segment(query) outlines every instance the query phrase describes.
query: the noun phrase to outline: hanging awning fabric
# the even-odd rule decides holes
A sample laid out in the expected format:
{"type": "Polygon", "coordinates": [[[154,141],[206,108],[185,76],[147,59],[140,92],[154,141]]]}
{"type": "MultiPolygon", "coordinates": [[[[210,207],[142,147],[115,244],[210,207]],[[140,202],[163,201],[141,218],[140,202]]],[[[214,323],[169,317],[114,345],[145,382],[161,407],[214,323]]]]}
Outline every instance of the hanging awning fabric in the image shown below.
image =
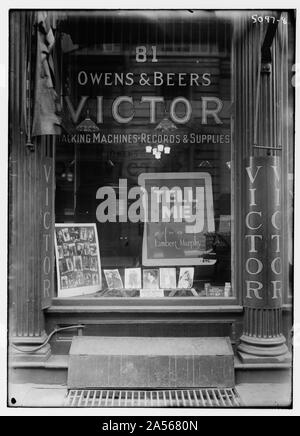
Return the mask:
{"type": "Polygon", "coordinates": [[[34,85],[33,119],[32,130],[32,136],[43,135],[55,135],[61,133],[61,119],[58,114],[59,110],[58,100],[58,96],[55,89],[55,76],[53,56],[53,51],[55,43],[55,38],[49,14],[43,11],[36,12],[36,23],[37,27],[36,38],[36,63],[34,85]]]}

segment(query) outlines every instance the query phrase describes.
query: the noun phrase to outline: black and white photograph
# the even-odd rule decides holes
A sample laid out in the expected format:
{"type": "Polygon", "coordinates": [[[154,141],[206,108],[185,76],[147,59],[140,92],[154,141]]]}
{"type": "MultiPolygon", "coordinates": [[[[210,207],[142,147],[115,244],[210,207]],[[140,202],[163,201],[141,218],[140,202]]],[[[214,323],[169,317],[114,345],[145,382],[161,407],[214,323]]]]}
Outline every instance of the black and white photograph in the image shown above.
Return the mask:
{"type": "Polygon", "coordinates": [[[61,276],[61,287],[63,288],[67,288],[69,283],[68,281],[68,277],[66,276],[61,276]]]}
{"type": "Polygon", "coordinates": [[[89,257],[90,265],[90,270],[93,271],[98,271],[98,262],[97,257],[93,256],[91,256],[89,257]]]}
{"type": "Polygon", "coordinates": [[[58,246],[58,258],[60,259],[64,258],[64,253],[63,248],[60,244],[60,246],[58,246]]]}
{"type": "Polygon", "coordinates": [[[194,268],[189,267],[185,268],[183,266],[180,270],[178,282],[178,288],[182,288],[187,289],[185,288],[190,288],[193,286],[194,268]]]}
{"type": "Polygon", "coordinates": [[[115,270],[104,270],[104,274],[106,279],[108,289],[123,289],[123,283],[118,269],[113,269],[115,270]]]}
{"type": "Polygon", "coordinates": [[[87,283],[89,285],[93,284],[92,283],[92,273],[88,272],[84,272],[84,277],[85,283],[87,283]]]}
{"type": "Polygon", "coordinates": [[[99,275],[97,273],[93,273],[92,276],[92,283],[93,285],[97,285],[99,282],[99,275]]]}
{"type": "Polygon", "coordinates": [[[85,255],[88,255],[92,254],[90,252],[90,244],[88,243],[84,243],[84,246],[83,251],[85,255]]]}
{"type": "Polygon", "coordinates": [[[298,8],[294,2],[240,5],[189,4],[142,4],[132,8],[131,4],[89,5],[57,3],[15,9],[13,0],[4,15],[7,31],[1,40],[7,45],[7,69],[0,67],[0,91],[6,114],[2,138],[8,153],[7,165],[7,246],[7,304],[7,408],[11,413],[50,409],[110,416],[115,412],[130,420],[137,414],[222,414],[294,413],[298,392],[294,378],[299,344],[299,324],[295,296],[298,283],[296,233],[297,168],[299,75],[298,8]]]}
{"type": "Polygon", "coordinates": [[[97,248],[95,243],[90,243],[89,246],[89,254],[93,256],[97,255],[97,248]]]}
{"type": "Polygon", "coordinates": [[[80,229],[77,227],[70,227],[69,230],[70,238],[72,242],[73,240],[73,242],[80,239],[80,229]]]}
{"type": "Polygon", "coordinates": [[[93,243],[94,241],[95,243],[95,234],[94,229],[90,228],[87,229],[88,241],[93,243]]]}
{"type": "Polygon", "coordinates": [[[64,257],[68,257],[70,254],[69,248],[69,244],[63,243],[62,246],[63,251],[63,255],[64,257]]]}
{"type": "Polygon", "coordinates": [[[61,274],[63,274],[67,272],[68,272],[68,266],[66,260],[67,259],[61,259],[58,261],[59,265],[59,270],[61,274]]]}
{"type": "MultiPolygon", "coordinates": [[[[70,243],[72,244],[68,244],[69,255],[72,256],[78,255],[77,254],[76,247],[75,243],[70,243]]],[[[58,249],[59,251],[59,247],[58,245],[58,249]]]]}
{"type": "Polygon", "coordinates": [[[62,228],[61,231],[62,229],[62,234],[64,242],[70,242],[71,240],[69,230],[68,228],[62,228]]]}
{"type": "Polygon", "coordinates": [[[84,275],[82,271],[78,271],[76,275],[76,278],[78,286],[84,286],[85,284],[84,279],[84,275]]]}
{"type": "Polygon", "coordinates": [[[86,270],[90,269],[90,261],[89,256],[84,256],[86,255],[82,256],[82,267],[85,271],[86,270]]]}
{"type": "Polygon", "coordinates": [[[143,269],[143,289],[159,289],[159,270],[157,269],[143,269]]]}
{"type": "Polygon", "coordinates": [[[61,229],[57,231],[57,236],[56,234],[57,240],[59,245],[61,246],[61,245],[64,241],[62,229],[61,229]]]}
{"type": "Polygon", "coordinates": [[[126,289],[140,289],[142,285],[141,284],[141,269],[139,268],[127,268],[125,269],[124,278],[124,284],[126,289]]]}
{"type": "Polygon", "coordinates": [[[77,271],[82,271],[83,269],[82,257],[80,256],[74,256],[74,270],[77,271]]]}
{"type": "Polygon", "coordinates": [[[87,239],[87,228],[85,227],[81,227],[80,230],[80,239],[84,241],[88,240],[87,239]]]}
{"type": "MultiPolygon", "coordinates": [[[[74,270],[74,266],[73,263],[72,258],[68,257],[67,259],[66,257],[66,262],[69,273],[70,272],[74,270]]],[[[75,262],[75,257],[73,258],[74,260],[75,262]]]]}
{"type": "Polygon", "coordinates": [[[76,254],[80,256],[83,254],[84,250],[84,243],[82,243],[76,242],[75,246],[76,248],[76,254]]]}
{"type": "Polygon", "coordinates": [[[160,288],[165,289],[176,289],[176,268],[161,268],[159,269],[160,279],[160,288]]]}

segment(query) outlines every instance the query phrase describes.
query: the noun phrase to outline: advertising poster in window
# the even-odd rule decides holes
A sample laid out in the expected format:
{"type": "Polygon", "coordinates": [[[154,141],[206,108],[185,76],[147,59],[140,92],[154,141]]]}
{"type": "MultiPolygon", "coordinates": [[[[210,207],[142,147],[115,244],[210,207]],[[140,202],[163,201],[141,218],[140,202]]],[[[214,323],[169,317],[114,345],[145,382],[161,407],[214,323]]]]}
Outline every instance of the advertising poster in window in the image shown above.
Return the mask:
{"type": "Polygon", "coordinates": [[[100,255],[97,231],[95,224],[55,224],[55,246],[57,273],[58,293],[58,297],[67,297],[93,293],[101,290],[101,270],[100,255]]]}
{"type": "Polygon", "coordinates": [[[214,209],[212,181],[209,172],[200,172],[196,173],[166,173],[140,174],[139,183],[143,186],[144,198],[144,217],[143,264],[147,266],[152,265],[212,265],[217,261],[209,256],[212,250],[207,245],[207,235],[215,232],[214,209]]]}

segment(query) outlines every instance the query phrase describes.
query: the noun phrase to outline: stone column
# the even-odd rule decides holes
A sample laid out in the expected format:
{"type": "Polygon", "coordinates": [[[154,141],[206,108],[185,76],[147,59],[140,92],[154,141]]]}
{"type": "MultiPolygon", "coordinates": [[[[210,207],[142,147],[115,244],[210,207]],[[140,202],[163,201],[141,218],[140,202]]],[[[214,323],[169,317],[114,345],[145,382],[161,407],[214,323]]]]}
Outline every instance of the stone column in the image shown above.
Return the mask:
{"type": "Polygon", "coordinates": [[[263,363],[272,362],[276,363],[289,361],[290,357],[285,338],[282,333],[282,295],[284,290],[283,273],[284,263],[282,257],[282,223],[283,219],[281,181],[280,157],[272,156],[250,157],[244,168],[244,175],[246,182],[244,224],[243,280],[244,297],[244,327],[238,351],[241,360],[246,363],[263,363]]]}
{"type": "MultiPolygon", "coordinates": [[[[25,76],[27,67],[25,42],[30,36],[26,15],[17,11],[10,14],[10,32],[11,36],[10,51],[10,114],[9,143],[9,238],[8,242],[9,252],[9,363],[16,361],[38,361],[47,359],[51,353],[49,344],[43,345],[47,337],[44,327],[44,317],[42,309],[42,302],[48,295],[43,296],[43,282],[47,278],[44,273],[48,273],[49,267],[43,272],[43,259],[47,253],[43,248],[43,227],[45,204],[45,192],[43,179],[45,171],[44,164],[48,147],[45,138],[40,138],[35,141],[32,152],[26,145],[26,125],[25,76]],[[40,347],[37,351],[31,352],[35,347],[40,347]]],[[[46,223],[54,221],[52,216],[46,223]]],[[[51,192],[48,197],[53,198],[51,192]]],[[[53,178],[53,167],[51,175],[53,178]]],[[[53,210],[51,205],[49,209],[53,210]]]]}
{"type": "Polygon", "coordinates": [[[237,245],[235,254],[239,268],[237,275],[243,294],[244,316],[244,326],[238,353],[242,361],[248,363],[288,362],[290,357],[282,331],[282,299],[287,284],[284,280],[286,266],[283,260],[283,224],[286,212],[284,208],[286,194],[284,187],[285,168],[281,164],[281,156],[285,156],[287,144],[287,137],[284,133],[284,115],[288,110],[287,100],[289,83],[285,70],[288,64],[288,53],[284,48],[288,44],[286,27],[281,21],[272,25],[263,22],[261,26],[254,26],[250,23],[251,14],[236,20],[234,25],[233,48],[234,132],[234,143],[237,150],[235,157],[235,172],[237,183],[235,199],[239,218],[236,225],[237,237],[241,238],[241,245],[237,245]]]}
{"type": "Polygon", "coordinates": [[[43,145],[39,144],[35,152],[27,151],[22,141],[16,143],[12,155],[16,156],[11,163],[10,174],[12,181],[10,216],[10,228],[11,232],[10,241],[9,271],[10,279],[10,310],[9,314],[10,328],[10,357],[14,360],[43,360],[48,358],[50,354],[50,348],[49,343],[34,352],[30,350],[43,344],[47,336],[44,329],[44,318],[42,308],[43,263],[42,248],[42,239],[41,227],[43,216],[41,208],[43,193],[41,187],[43,145]]]}

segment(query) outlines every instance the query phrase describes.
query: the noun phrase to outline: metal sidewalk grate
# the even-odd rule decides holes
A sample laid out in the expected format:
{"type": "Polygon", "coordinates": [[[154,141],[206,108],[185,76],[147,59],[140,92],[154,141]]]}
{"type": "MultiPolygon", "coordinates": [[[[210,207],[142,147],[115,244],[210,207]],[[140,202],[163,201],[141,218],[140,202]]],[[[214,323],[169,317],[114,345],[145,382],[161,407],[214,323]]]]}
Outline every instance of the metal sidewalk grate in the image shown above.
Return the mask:
{"type": "Polygon", "coordinates": [[[65,407],[160,407],[191,407],[195,408],[208,407],[241,407],[241,400],[236,390],[231,388],[203,388],[199,389],[173,390],[114,390],[108,389],[104,390],[96,389],[81,389],[77,390],[73,389],[69,390],[65,403],[65,407]]]}

